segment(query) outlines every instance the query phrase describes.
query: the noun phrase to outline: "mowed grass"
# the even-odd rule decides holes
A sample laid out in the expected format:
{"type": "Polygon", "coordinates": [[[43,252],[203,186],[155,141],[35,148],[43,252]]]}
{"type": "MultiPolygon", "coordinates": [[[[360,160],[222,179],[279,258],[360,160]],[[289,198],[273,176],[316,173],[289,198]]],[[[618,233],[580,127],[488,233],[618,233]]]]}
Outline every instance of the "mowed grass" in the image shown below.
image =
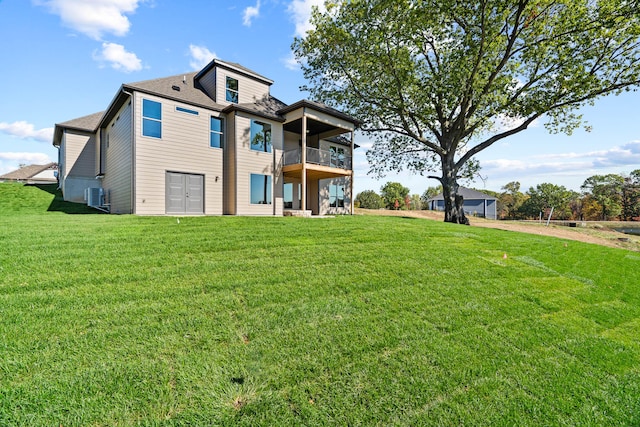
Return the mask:
{"type": "Polygon", "coordinates": [[[0,426],[273,425],[452,425],[640,425],[640,256],[633,252],[544,237],[406,218],[353,216],[321,219],[221,217],[144,217],[78,213],[86,211],[55,198],[51,188],[0,184],[0,426]]]}

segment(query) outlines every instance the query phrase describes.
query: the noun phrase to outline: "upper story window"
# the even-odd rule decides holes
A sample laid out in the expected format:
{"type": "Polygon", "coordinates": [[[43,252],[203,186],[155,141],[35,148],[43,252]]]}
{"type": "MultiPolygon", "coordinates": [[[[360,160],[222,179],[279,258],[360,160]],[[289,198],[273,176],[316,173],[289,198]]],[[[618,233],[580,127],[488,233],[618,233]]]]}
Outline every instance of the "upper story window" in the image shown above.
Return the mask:
{"type": "Polygon", "coordinates": [[[210,117],[210,146],[216,148],[223,148],[224,144],[223,119],[215,117],[210,117]]]}
{"type": "Polygon", "coordinates": [[[342,147],[330,146],[330,166],[334,167],[343,168],[345,167],[345,149],[342,147]]]}
{"type": "Polygon", "coordinates": [[[159,102],[143,99],[142,117],[143,115],[142,124],[142,132],[143,136],[158,138],[161,138],[161,130],[162,126],[161,121],[162,119],[161,114],[162,106],[159,102]]]}
{"type": "Polygon", "coordinates": [[[234,103],[238,103],[238,80],[227,76],[226,79],[226,101],[234,103]]]}
{"type": "Polygon", "coordinates": [[[250,148],[252,150],[271,153],[272,151],[271,138],[271,125],[267,123],[260,122],[252,119],[251,124],[250,132],[251,142],[250,148]]]}

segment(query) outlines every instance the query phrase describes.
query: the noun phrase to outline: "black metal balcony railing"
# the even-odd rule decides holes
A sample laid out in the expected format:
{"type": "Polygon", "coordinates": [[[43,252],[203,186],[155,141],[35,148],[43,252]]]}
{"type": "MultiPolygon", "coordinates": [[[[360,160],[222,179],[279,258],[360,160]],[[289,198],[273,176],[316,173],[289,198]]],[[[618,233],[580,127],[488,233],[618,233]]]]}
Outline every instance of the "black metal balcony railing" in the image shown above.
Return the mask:
{"type": "MultiPolygon", "coordinates": [[[[352,169],[352,161],[351,157],[341,153],[337,153],[333,151],[316,149],[317,148],[306,147],[306,161],[307,163],[350,170],[352,169]]],[[[283,155],[283,161],[284,165],[298,164],[301,163],[301,149],[297,149],[293,150],[285,151],[283,155]]]]}

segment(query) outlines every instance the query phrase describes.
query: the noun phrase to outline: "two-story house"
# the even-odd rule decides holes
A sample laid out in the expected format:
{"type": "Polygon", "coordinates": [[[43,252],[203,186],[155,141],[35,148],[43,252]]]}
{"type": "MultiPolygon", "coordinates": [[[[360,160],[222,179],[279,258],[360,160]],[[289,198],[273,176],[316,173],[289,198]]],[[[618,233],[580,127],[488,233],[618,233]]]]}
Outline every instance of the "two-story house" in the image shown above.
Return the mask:
{"type": "Polygon", "coordinates": [[[270,90],[273,81],[240,65],[215,59],[198,72],[122,85],[105,111],[55,125],[53,145],[59,148],[59,184],[65,200],[85,203],[112,213],[130,213],[142,215],[219,215],[348,214],[353,212],[353,171],[354,131],[359,124],[358,120],[320,103],[303,100],[288,106],[271,95],[270,90]]]}

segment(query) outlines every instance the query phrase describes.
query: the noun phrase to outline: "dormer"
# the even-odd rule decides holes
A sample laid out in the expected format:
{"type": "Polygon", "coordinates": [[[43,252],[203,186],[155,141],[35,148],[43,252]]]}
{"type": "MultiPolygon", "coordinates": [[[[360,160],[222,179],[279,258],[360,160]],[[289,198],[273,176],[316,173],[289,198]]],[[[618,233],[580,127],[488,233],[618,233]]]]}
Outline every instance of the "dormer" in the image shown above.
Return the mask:
{"type": "Polygon", "coordinates": [[[195,76],[195,80],[200,86],[216,103],[224,105],[254,103],[269,96],[270,87],[273,83],[273,81],[250,70],[238,64],[222,61],[218,59],[214,59],[195,76]]]}

